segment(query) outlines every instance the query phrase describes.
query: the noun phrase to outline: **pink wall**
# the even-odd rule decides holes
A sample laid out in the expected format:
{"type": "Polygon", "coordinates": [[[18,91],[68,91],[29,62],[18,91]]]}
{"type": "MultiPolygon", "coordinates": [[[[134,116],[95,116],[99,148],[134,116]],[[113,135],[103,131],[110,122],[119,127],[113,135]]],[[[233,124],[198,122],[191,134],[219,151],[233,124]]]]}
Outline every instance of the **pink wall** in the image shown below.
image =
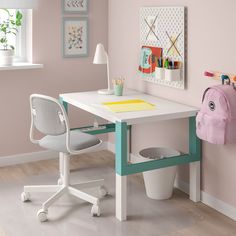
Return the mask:
{"type": "MultiPolygon", "coordinates": [[[[236,47],[235,40],[236,36],[235,27],[235,18],[236,0],[223,1],[217,0],[151,0],[119,0],[110,0],[109,13],[109,51],[111,59],[111,77],[123,75],[127,78],[126,83],[127,87],[139,89],[154,95],[191,105],[200,106],[202,94],[206,87],[219,83],[212,80],[206,79],[202,76],[204,70],[209,69],[222,71],[236,73],[235,60],[235,55],[236,47]],[[139,9],[143,6],[168,6],[186,6],[188,10],[188,57],[187,72],[188,76],[187,80],[188,88],[183,91],[157,85],[140,81],[137,72],[137,68],[139,61],[139,9]]],[[[236,207],[236,170],[236,145],[222,146],[217,146],[203,143],[202,184],[202,189],[211,195],[223,201],[236,207]]],[[[171,146],[180,149],[182,152],[187,150],[187,120],[177,120],[172,122],[164,122],[139,126],[135,126],[133,130],[132,150],[135,154],[144,147],[156,145],[171,146]]],[[[186,167],[181,169],[182,178],[185,180],[188,173],[186,167]]]]}
{"type": "MultiPolygon", "coordinates": [[[[61,23],[62,17],[61,4],[61,0],[40,0],[38,9],[34,12],[33,23],[33,44],[34,62],[43,63],[44,69],[15,71],[0,71],[0,83],[1,116],[0,129],[1,134],[0,147],[0,156],[4,156],[22,153],[26,153],[40,150],[36,146],[30,143],[29,138],[29,132],[30,118],[28,97],[32,93],[41,93],[53,96],[58,98],[59,93],[92,90],[105,87],[106,83],[106,70],[105,66],[97,66],[92,64],[94,51],[97,43],[102,42],[107,48],[108,10],[108,0],[90,1],[89,10],[89,56],[85,58],[75,59],[63,59],[61,55],[61,23]]],[[[92,122],[92,117],[83,112],[74,112],[74,119],[71,121],[74,126],[76,123],[85,124],[92,122]]]]}

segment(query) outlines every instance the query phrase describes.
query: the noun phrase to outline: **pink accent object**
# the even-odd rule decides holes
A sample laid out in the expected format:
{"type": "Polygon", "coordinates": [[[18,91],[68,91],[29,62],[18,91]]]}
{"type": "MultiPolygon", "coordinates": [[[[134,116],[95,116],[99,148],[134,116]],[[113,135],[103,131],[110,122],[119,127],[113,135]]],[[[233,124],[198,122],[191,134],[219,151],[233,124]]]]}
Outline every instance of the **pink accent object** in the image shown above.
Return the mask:
{"type": "Polygon", "coordinates": [[[204,72],[204,76],[210,77],[214,77],[214,73],[206,71],[204,72]]]}
{"type": "Polygon", "coordinates": [[[201,139],[209,142],[215,144],[225,144],[236,143],[236,92],[232,86],[226,85],[220,85],[209,88],[204,92],[202,106],[197,116],[196,121],[197,136],[201,139]]]}

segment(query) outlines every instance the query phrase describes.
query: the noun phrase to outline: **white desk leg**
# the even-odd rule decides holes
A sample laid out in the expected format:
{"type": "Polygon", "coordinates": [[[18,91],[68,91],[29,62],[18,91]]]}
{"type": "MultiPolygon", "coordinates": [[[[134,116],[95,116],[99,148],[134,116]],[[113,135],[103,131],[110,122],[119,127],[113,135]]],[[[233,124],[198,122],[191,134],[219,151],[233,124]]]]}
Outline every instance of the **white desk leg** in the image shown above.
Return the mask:
{"type": "Polygon", "coordinates": [[[200,168],[200,161],[196,162],[194,162],[190,163],[190,199],[195,202],[199,202],[201,200],[201,196],[200,179],[201,175],[200,168]]]}
{"type": "Polygon", "coordinates": [[[125,221],[127,218],[127,176],[121,176],[117,174],[116,175],[116,218],[121,221],[125,221]]]}

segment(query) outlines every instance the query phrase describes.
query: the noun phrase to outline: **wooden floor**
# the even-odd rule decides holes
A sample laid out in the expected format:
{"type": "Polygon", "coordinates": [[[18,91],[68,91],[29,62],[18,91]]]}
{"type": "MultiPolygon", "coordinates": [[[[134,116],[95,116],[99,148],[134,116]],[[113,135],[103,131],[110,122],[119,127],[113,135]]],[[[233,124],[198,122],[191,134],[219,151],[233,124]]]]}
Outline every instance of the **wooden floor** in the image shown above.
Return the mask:
{"type": "MultiPolygon", "coordinates": [[[[183,228],[181,230],[166,234],[161,235],[168,236],[227,236],[236,236],[236,222],[228,218],[212,209],[201,203],[196,204],[190,201],[186,195],[178,190],[175,190],[173,201],[181,208],[186,210],[190,213],[195,216],[196,222],[189,227],[183,228]]],[[[43,161],[20,165],[0,168],[0,183],[12,181],[22,182],[22,186],[25,179],[34,176],[52,173],[58,174],[58,160],[49,160],[47,161],[43,161]]],[[[82,155],[78,158],[76,157],[72,158],[71,163],[71,172],[76,171],[80,169],[84,169],[93,167],[104,166],[114,167],[114,158],[113,154],[107,151],[103,151],[98,153],[90,154],[86,154],[82,155]]],[[[143,184],[143,180],[141,175],[134,175],[130,177],[135,183],[143,184]]],[[[149,235],[145,233],[144,233],[143,235],[149,235]]],[[[9,236],[5,234],[4,234],[4,236],[9,236]]],[[[162,227],[161,225],[157,227],[162,227]]],[[[142,221],[139,222],[142,224],[142,221]]]]}

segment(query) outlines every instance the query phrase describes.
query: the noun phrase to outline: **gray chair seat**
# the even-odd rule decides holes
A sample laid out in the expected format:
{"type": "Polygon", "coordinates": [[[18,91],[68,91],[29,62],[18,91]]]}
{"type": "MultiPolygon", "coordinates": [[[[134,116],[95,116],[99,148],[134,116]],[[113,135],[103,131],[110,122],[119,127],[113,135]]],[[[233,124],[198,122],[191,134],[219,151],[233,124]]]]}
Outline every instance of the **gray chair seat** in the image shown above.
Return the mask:
{"type": "MultiPolygon", "coordinates": [[[[100,143],[100,140],[94,136],[89,134],[83,133],[77,130],[75,130],[70,132],[70,148],[75,151],[77,151],[91,147],[96,145],[100,143]]],[[[53,135],[48,135],[44,137],[39,141],[39,145],[42,147],[47,149],[65,153],[69,153],[66,147],[66,136],[67,135],[63,134],[62,135],[52,136],[53,135]]]]}

